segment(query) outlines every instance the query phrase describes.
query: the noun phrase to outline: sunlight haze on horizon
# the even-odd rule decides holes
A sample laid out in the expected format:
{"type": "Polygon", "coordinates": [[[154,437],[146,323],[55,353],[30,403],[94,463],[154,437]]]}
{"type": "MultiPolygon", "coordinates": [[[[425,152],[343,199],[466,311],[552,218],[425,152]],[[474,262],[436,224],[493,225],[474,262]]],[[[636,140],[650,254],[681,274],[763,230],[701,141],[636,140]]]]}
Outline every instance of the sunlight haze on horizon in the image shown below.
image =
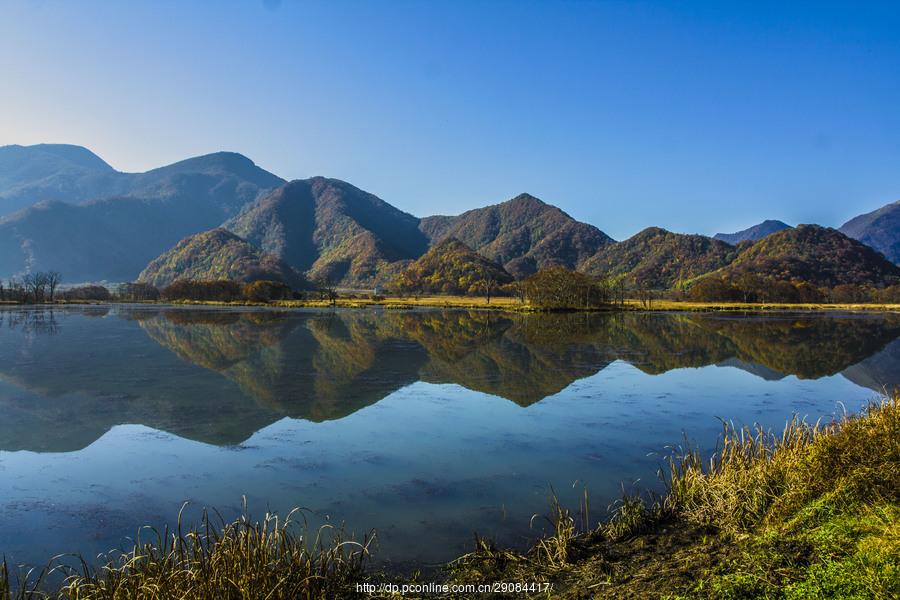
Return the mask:
{"type": "Polygon", "coordinates": [[[70,143],[85,146],[121,171],[143,171],[193,156],[223,150],[239,152],[285,180],[322,175],[347,181],[414,215],[455,214],[528,192],[621,240],[652,224],[685,233],[731,232],[770,219],[837,226],[856,215],[900,199],[900,2],[799,2],[324,2],[253,0],[216,3],[163,1],[125,3],[0,0],[0,144],[70,143]]]}

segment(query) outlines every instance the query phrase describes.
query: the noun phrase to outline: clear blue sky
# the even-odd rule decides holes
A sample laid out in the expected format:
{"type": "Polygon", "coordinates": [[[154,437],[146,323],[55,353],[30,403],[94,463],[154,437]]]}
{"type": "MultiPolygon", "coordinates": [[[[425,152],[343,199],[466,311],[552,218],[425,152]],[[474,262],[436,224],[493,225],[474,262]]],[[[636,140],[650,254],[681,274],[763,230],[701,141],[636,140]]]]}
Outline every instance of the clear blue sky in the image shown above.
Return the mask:
{"type": "Polygon", "coordinates": [[[649,225],[707,234],[741,228],[767,218],[837,225],[854,215],[900,198],[900,2],[533,2],[395,1],[327,2],[275,1],[205,2],[159,1],[100,2],[0,0],[0,143],[68,142],[88,146],[118,169],[137,171],[220,149],[238,151],[286,179],[322,174],[347,180],[414,214],[453,214],[528,191],[621,239],[649,225]]]}

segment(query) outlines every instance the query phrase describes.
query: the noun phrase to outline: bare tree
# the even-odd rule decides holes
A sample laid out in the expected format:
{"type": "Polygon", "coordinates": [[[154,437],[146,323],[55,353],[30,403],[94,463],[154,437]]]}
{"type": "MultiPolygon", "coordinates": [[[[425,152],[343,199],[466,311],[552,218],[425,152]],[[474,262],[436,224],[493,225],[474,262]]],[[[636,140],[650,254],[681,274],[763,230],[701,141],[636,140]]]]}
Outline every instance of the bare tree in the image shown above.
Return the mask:
{"type": "Polygon", "coordinates": [[[22,281],[26,296],[33,302],[39,302],[42,300],[43,292],[43,280],[40,273],[34,272],[36,273],[28,273],[23,276],[22,281]]]}
{"type": "Polygon", "coordinates": [[[60,273],[55,271],[50,271],[45,274],[46,283],[49,293],[49,298],[50,302],[54,301],[55,292],[57,288],[61,282],[62,278],[60,273]]]}

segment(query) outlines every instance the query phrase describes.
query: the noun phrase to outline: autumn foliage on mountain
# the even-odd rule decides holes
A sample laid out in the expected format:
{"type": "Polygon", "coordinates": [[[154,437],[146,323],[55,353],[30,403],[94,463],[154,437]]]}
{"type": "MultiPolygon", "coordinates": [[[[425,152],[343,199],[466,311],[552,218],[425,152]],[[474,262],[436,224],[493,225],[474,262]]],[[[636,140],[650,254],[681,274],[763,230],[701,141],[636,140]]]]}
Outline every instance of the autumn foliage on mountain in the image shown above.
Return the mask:
{"type": "Polygon", "coordinates": [[[396,277],[390,284],[391,289],[401,293],[412,291],[427,293],[470,295],[479,295],[493,293],[514,281],[513,277],[500,265],[475,252],[470,248],[455,238],[448,238],[434,246],[420,258],[413,262],[396,277]]]}
{"type": "Polygon", "coordinates": [[[137,279],[141,283],[148,283],[160,288],[167,286],[178,280],[226,280],[239,283],[248,283],[260,280],[279,281],[295,289],[303,289],[309,287],[308,283],[288,265],[274,256],[264,252],[224,229],[215,229],[183,239],[173,248],[150,263],[137,279]]]}

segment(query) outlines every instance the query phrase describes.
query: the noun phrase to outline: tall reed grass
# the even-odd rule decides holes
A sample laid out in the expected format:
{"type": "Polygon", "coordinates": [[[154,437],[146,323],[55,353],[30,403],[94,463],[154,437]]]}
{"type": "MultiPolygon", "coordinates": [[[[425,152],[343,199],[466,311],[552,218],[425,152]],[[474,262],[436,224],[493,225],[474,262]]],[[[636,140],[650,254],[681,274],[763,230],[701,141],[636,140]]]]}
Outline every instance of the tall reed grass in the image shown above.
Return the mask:
{"type": "Polygon", "coordinates": [[[199,527],[183,532],[180,515],[175,531],[144,528],[130,551],[111,556],[102,567],[96,569],[80,558],[76,567],[58,562],[39,572],[11,573],[5,561],[0,569],[0,599],[33,600],[40,598],[57,598],[61,600],[158,600],[176,598],[187,600],[232,599],[308,600],[353,597],[357,583],[363,582],[372,538],[368,537],[359,542],[345,539],[341,531],[330,526],[317,529],[312,537],[308,536],[305,521],[295,521],[297,510],[282,518],[269,513],[261,520],[253,520],[245,514],[230,523],[204,511],[199,527]],[[64,575],[63,583],[52,592],[44,591],[44,583],[55,575],[64,575]]]}

